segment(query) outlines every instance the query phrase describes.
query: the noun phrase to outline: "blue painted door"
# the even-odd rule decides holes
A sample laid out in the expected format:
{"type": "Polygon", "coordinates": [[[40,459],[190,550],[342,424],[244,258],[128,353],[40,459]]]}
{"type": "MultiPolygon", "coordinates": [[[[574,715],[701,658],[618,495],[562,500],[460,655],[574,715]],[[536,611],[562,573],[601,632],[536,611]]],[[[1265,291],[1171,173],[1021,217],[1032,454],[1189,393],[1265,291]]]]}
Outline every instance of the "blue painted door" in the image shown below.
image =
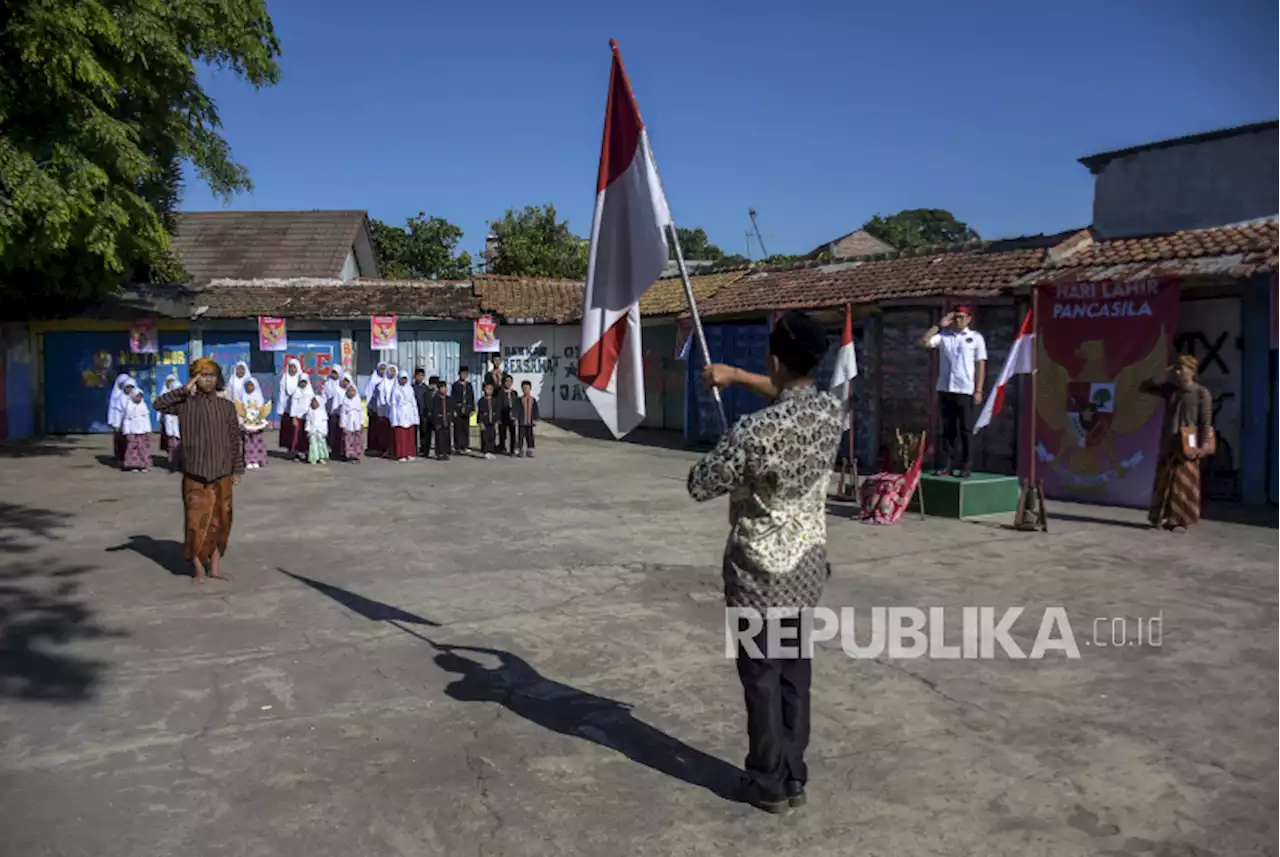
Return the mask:
{"type": "MultiPolygon", "coordinates": [[[[765,324],[743,325],[724,324],[704,326],[711,362],[726,363],[758,373],[765,373],[765,357],[767,352],[768,328],[765,324]]],[[[702,443],[712,443],[721,435],[722,429],[713,398],[701,383],[702,362],[700,350],[695,342],[691,347],[687,364],[689,373],[686,379],[686,440],[702,443]]],[[[766,404],[764,399],[743,388],[731,388],[722,392],[725,413],[730,427],[742,416],[755,411],[766,404]]]]}
{"type": "Polygon", "coordinates": [[[159,351],[155,354],[135,354],[131,352],[127,331],[113,332],[57,332],[44,335],[45,430],[49,433],[98,433],[111,431],[106,422],[106,408],[112,382],[121,371],[131,374],[139,383],[149,404],[161,391],[165,377],[172,373],[185,384],[190,353],[187,333],[160,333],[159,351]]]}

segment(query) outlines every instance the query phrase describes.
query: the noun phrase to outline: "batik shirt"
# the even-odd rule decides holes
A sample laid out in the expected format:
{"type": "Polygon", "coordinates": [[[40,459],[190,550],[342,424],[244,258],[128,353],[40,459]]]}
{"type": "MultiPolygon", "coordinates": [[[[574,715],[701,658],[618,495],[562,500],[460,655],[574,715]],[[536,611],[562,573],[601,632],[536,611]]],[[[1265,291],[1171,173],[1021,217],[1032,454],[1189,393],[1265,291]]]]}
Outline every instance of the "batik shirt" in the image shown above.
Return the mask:
{"type": "Polygon", "coordinates": [[[815,607],[829,573],[826,557],[826,493],[838,446],[847,424],[848,410],[840,400],[811,386],[784,390],[772,404],[741,419],[689,472],[688,491],[695,500],[703,501],[729,493],[730,530],[724,560],[725,600],[730,607],[815,607]]]}

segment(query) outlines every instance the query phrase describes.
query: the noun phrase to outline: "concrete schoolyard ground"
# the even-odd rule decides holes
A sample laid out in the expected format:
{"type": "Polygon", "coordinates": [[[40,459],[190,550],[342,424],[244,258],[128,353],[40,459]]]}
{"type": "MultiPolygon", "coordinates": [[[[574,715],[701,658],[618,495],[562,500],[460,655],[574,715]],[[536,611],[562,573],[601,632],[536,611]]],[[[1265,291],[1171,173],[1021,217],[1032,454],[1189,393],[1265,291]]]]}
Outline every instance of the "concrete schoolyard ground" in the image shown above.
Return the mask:
{"type": "Polygon", "coordinates": [[[1277,840],[1277,529],[1211,521],[1182,536],[1145,532],[1138,511],[1055,505],[1049,534],[1014,533],[1002,521],[913,520],[881,529],[831,515],[829,606],[854,606],[862,624],[873,606],[949,607],[947,642],[958,642],[962,606],[1026,607],[1010,635],[1027,652],[1047,607],[1063,608],[1081,657],[965,659],[847,658],[834,640],[815,659],[809,806],[777,818],[722,798],[745,754],[745,717],[734,667],[724,657],[718,569],[726,524],[725,500],[697,506],[684,493],[691,452],[548,434],[533,460],[299,465],[274,459],[238,488],[228,582],[192,586],[181,562],[179,478],[161,470],[127,475],[110,468],[106,438],[74,438],[0,450],[0,853],[4,855],[331,857],[438,855],[1105,855],[1147,857],[1275,855],[1277,840]]]}

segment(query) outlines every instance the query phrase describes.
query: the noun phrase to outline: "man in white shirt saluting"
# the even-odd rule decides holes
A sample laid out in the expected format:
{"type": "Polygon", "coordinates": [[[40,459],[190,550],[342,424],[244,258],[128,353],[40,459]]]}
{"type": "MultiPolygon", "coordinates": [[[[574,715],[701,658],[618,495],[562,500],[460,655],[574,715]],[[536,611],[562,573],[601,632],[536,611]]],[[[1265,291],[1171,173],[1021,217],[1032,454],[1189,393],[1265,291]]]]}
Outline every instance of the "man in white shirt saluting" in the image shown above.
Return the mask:
{"type": "Polygon", "coordinates": [[[987,352],[983,336],[971,328],[972,310],[969,305],[961,304],[924,332],[919,341],[920,346],[937,350],[939,354],[939,368],[937,386],[939,405],[940,437],[936,447],[935,476],[951,474],[965,479],[971,475],[970,442],[974,408],[982,403],[986,372],[987,352]]]}

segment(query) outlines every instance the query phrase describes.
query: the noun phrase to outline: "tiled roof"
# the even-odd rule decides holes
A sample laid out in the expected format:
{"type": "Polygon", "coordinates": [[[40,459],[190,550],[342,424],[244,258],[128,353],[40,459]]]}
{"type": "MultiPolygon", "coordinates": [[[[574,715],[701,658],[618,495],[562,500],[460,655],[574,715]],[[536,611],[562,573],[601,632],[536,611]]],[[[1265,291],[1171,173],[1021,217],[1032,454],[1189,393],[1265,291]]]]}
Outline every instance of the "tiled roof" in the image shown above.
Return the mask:
{"type": "Polygon", "coordinates": [[[172,248],[192,277],[192,284],[201,285],[220,278],[243,280],[304,277],[337,278],[360,231],[367,228],[365,211],[222,211],[177,213],[172,248]]]}
{"type": "Polygon", "coordinates": [[[1022,276],[1040,267],[1046,254],[1043,248],[1002,252],[983,252],[979,250],[961,250],[885,259],[818,265],[811,264],[754,273],[720,289],[713,297],[698,306],[704,316],[760,313],[774,309],[810,309],[834,307],[847,303],[861,303],[935,296],[983,297],[998,294],[1022,276]]]}
{"type": "Polygon", "coordinates": [[[1185,276],[1223,276],[1235,278],[1275,270],[1275,259],[1280,243],[1276,219],[1245,224],[1105,241],[1079,242],[1079,246],[1066,252],[1055,251],[1044,268],[1028,277],[1028,281],[1047,282],[1066,280],[1125,280],[1185,276]]]}
{"type": "Polygon", "coordinates": [[[478,307],[469,282],[446,282],[361,280],[345,282],[335,280],[291,279],[293,280],[216,281],[200,290],[190,301],[194,311],[205,305],[204,318],[251,318],[262,315],[315,319],[336,319],[359,318],[375,314],[393,314],[404,317],[469,319],[479,316],[478,307]]]}
{"type": "Polygon", "coordinates": [[[493,275],[474,276],[474,290],[482,311],[497,314],[509,323],[568,323],[581,321],[585,285],[580,281],[493,275]]]}
{"type": "MultiPolygon", "coordinates": [[[[682,279],[678,276],[661,279],[648,289],[640,300],[641,315],[648,316],[677,315],[688,310],[687,301],[682,279]]],[[[750,272],[744,267],[690,277],[690,283],[696,300],[700,306],[722,288],[740,280],[750,272]]]]}

